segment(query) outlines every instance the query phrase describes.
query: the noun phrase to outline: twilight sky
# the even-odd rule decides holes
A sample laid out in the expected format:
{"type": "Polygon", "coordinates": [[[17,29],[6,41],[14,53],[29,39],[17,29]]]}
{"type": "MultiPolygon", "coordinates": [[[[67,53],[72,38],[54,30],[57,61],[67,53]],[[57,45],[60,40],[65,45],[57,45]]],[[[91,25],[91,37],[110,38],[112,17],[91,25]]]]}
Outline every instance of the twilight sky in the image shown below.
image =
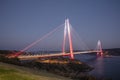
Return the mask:
{"type": "MultiPolygon", "coordinates": [[[[64,23],[65,18],[68,17],[72,26],[77,32],[85,43],[91,48],[95,48],[97,40],[101,40],[102,44],[103,44],[103,48],[120,48],[120,0],[0,0],[0,49],[22,49],[28,45],[41,37],[55,28],[60,25],[64,23]]],[[[56,44],[55,42],[54,45],[56,44]]]]}

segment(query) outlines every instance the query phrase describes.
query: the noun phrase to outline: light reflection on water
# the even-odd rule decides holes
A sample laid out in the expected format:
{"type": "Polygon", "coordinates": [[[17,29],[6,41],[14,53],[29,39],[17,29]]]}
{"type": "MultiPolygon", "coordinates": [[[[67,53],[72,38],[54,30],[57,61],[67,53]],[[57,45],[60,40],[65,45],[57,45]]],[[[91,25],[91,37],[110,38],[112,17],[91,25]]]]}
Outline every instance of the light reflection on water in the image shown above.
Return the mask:
{"type": "Polygon", "coordinates": [[[97,59],[96,57],[96,61],[97,63],[93,66],[96,66],[95,69],[97,73],[97,75],[95,76],[100,75],[100,77],[105,76],[103,75],[104,71],[104,66],[103,57],[98,57],[97,59]]]}
{"type": "Polygon", "coordinates": [[[113,80],[120,80],[120,56],[114,56],[109,58],[99,57],[95,56],[97,55],[90,55],[86,54],[88,55],[85,54],[83,55],[77,55],[76,58],[79,59],[79,60],[84,62],[94,67],[94,69],[89,73],[97,77],[113,78],[111,79],[113,80]]]}

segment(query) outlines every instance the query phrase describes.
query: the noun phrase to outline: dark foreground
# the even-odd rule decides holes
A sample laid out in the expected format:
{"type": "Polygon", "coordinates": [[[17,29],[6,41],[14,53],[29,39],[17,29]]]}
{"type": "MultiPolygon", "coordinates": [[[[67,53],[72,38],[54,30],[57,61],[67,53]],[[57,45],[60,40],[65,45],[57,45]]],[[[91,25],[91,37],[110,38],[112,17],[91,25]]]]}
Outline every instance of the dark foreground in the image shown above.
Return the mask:
{"type": "Polygon", "coordinates": [[[89,70],[90,71],[94,69],[88,65],[84,63],[79,61],[80,60],[71,60],[67,58],[60,57],[54,58],[49,58],[36,60],[26,61],[21,61],[17,58],[13,58],[9,59],[10,58],[5,57],[5,54],[0,54],[0,61],[2,62],[16,65],[21,66],[27,67],[32,69],[37,70],[39,71],[44,70],[48,72],[56,74],[62,76],[70,78],[74,80],[110,80],[112,79],[107,79],[103,78],[105,79],[101,78],[103,79],[98,79],[95,77],[88,74],[89,70]]]}
{"type": "Polygon", "coordinates": [[[10,59],[2,57],[1,58],[0,57],[1,61],[6,63],[13,64],[26,67],[37,70],[44,70],[48,72],[49,72],[62,76],[70,78],[76,80],[95,80],[94,77],[91,76],[87,74],[86,73],[93,69],[94,68],[92,68],[85,64],[79,61],[75,60],[70,60],[66,58],[56,58],[48,59],[33,61],[35,60],[31,61],[22,61],[22,63],[19,59],[15,58],[10,59]]]}

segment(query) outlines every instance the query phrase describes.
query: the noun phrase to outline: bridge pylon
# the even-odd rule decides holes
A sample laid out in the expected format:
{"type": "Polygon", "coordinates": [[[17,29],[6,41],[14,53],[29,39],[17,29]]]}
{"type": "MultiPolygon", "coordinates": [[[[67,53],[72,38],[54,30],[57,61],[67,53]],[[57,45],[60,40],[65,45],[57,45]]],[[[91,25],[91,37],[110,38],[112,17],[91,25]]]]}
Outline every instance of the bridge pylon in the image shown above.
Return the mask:
{"type": "Polygon", "coordinates": [[[97,47],[97,55],[103,56],[103,54],[102,45],[100,40],[98,40],[97,47]]]}
{"type": "Polygon", "coordinates": [[[62,52],[64,57],[65,53],[65,45],[66,39],[66,35],[68,35],[69,44],[70,54],[70,59],[74,59],[73,48],[72,39],[70,26],[69,19],[66,19],[65,22],[64,34],[63,47],[63,52],[62,52]]]}

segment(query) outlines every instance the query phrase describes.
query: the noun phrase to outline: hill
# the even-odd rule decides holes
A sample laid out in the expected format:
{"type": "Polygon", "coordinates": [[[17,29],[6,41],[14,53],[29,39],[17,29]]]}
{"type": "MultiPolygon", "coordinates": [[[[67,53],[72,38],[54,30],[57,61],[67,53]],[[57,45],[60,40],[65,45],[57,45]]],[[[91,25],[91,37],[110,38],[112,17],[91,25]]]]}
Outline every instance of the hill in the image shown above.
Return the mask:
{"type": "Polygon", "coordinates": [[[103,50],[105,55],[111,55],[116,56],[120,56],[120,48],[114,48],[110,49],[105,49],[103,50]]]}

